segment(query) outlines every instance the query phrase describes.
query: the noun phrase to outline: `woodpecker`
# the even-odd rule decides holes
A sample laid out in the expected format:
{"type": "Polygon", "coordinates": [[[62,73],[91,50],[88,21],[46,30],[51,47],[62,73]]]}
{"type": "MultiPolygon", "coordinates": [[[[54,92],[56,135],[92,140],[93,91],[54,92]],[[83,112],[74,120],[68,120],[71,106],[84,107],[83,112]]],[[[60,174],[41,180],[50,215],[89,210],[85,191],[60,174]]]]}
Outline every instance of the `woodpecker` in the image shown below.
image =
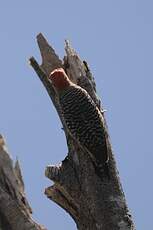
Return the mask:
{"type": "Polygon", "coordinates": [[[108,176],[108,168],[107,164],[109,159],[107,150],[106,137],[103,124],[103,118],[98,108],[86,90],[75,84],[69,79],[63,68],[59,68],[54,70],[53,70],[49,76],[49,80],[50,80],[58,95],[60,105],[63,117],[69,132],[73,139],[74,139],[79,143],[82,148],[86,150],[89,154],[94,164],[95,169],[98,176],[103,177],[106,173],[108,176]]]}

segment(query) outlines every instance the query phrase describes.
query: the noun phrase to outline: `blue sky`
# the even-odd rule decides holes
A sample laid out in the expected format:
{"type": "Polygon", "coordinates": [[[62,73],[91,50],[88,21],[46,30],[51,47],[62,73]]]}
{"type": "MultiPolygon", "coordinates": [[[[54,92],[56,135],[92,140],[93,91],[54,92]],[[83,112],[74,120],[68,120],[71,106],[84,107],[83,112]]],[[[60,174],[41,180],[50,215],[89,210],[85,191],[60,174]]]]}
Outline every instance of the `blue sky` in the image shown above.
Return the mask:
{"type": "Polygon", "coordinates": [[[12,1],[0,1],[0,58],[1,62],[0,85],[0,103],[1,107],[0,120],[0,131],[6,138],[9,150],[14,160],[17,155],[21,163],[25,182],[27,195],[33,209],[35,220],[51,229],[59,230],[63,229],[72,230],[76,229],[74,222],[65,211],[49,200],[43,194],[44,188],[50,185],[50,181],[45,178],[44,171],[46,165],[58,163],[66,157],[67,149],[64,135],[56,112],[45,90],[33,70],[28,65],[29,56],[35,56],[40,63],[41,61],[35,38],[38,33],[42,32],[53,46],[62,58],[64,54],[64,39],[68,38],[83,59],[87,60],[96,79],[98,94],[103,100],[104,107],[107,111],[107,119],[112,143],[128,205],[132,212],[137,229],[142,230],[153,229],[152,214],[153,199],[152,168],[153,157],[152,150],[152,133],[153,127],[152,123],[153,111],[152,101],[153,95],[153,17],[152,11],[153,7],[153,2],[148,0],[118,0],[74,1],[70,0],[60,1],[35,1],[23,1],[16,0],[12,1]]]}

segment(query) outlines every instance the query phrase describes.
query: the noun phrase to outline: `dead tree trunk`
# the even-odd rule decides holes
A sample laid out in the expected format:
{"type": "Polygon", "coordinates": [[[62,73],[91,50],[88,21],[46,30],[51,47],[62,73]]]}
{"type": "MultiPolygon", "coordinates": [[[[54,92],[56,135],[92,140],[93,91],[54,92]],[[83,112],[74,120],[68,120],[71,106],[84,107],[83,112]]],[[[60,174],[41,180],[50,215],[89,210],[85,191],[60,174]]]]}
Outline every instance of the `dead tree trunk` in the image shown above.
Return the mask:
{"type": "MultiPolygon", "coordinates": [[[[107,134],[106,136],[107,146],[110,158],[109,164],[110,180],[105,180],[101,181],[95,172],[91,160],[86,152],[69,136],[63,119],[61,115],[61,110],[57,100],[57,96],[48,78],[49,73],[57,67],[63,67],[73,82],[86,89],[97,105],[104,116],[100,102],[96,94],[96,85],[88,66],[86,62],[82,62],[67,40],[65,45],[66,55],[63,63],[55,53],[52,47],[51,48],[41,33],[37,37],[38,43],[42,57],[42,64],[39,66],[34,57],[30,58],[30,63],[36,72],[46,89],[55,107],[63,125],[63,127],[67,139],[68,153],[66,157],[63,161],[60,166],[47,166],[45,173],[48,178],[54,181],[54,185],[46,189],[45,192],[48,198],[55,202],[68,212],[74,220],[79,230],[134,230],[135,228],[125,200],[125,197],[120,182],[107,130],[107,126],[105,121],[104,127],[107,134]]],[[[14,166],[6,148],[4,139],[0,134],[0,230],[45,230],[45,228],[34,221],[31,216],[32,212],[25,195],[24,189],[24,185],[19,164],[17,160],[14,166]]]]}
{"type": "Polygon", "coordinates": [[[68,135],[67,129],[63,120],[55,91],[48,79],[48,76],[55,68],[60,67],[64,68],[66,72],[73,82],[84,88],[90,95],[99,108],[103,115],[103,109],[96,93],[96,85],[94,79],[86,62],[82,62],[77,54],[67,40],[65,43],[65,48],[66,54],[63,63],[59,58],[51,46],[46,41],[42,34],[38,34],[37,39],[42,58],[42,63],[40,67],[34,58],[30,58],[30,63],[36,72],[46,89],[55,107],[63,125],[63,126],[67,140],[68,150],[68,155],[63,161],[60,166],[47,166],[45,174],[48,178],[54,181],[54,185],[44,190],[47,197],[55,202],[67,211],[75,221],[78,229],[83,230],[135,230],[134,225],[126,203],[124,194],[122,189],[111,146],[106,123],[104,124],[106,135],[107,146],[110,158],[109,164],[110,180],[101,181],[95,173],[91,160],[86,152],[82,150],[78,144],[68,135]]]}
{"type": "Polygon", "coordinates": [[[0,134],[0,230],[45,230],[45,228],[36,223],[31,217],[32,210],[31,209],[26,198],[24,190],[24,185],[18,160],[16,161],[15,166],[13,166],[13,162],[8,153],[5,143],[4,139],[0,134]]]}

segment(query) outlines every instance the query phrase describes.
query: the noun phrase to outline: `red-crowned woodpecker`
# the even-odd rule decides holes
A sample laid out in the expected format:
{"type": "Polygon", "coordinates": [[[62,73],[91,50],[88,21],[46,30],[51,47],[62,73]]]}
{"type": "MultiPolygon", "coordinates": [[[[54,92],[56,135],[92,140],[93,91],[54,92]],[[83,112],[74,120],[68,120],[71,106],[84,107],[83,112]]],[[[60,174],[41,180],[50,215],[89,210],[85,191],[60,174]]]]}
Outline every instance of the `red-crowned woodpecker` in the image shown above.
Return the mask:
{"type": "Polygon", "coordinates": [[[107,164],[109,159],[108,160],[108,155],[106,142],[106,138],[103,123],[103,118],[99,110],[92,99],[89,95],[86,90],[71,82],[71,81],[68,77],[65,72],[63,68],[58,68],[51,72],[49,77],[58,95],[62,113],[65,122],[67,126],[69,132],[73,139],[74,139],[88,152],[94,163],[96,171],[100,177],[104,176],[105,172],[108,173],[108,168],[107,164]]]}

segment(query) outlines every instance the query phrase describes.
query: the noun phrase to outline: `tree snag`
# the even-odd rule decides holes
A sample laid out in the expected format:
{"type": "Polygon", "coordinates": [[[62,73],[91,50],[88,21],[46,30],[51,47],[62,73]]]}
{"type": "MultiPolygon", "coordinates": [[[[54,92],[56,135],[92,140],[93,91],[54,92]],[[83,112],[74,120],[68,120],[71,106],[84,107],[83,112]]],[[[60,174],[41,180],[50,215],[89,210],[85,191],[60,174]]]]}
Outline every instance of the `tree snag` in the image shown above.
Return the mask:
{"type": "Polygon", "coordinates": [[[24,184],[21,172],[20,166],[18,160],[15,162],[15,166],[14,167],[13,162],[9,155],[5,142],[4,138],[0,134],[0,230],[46,230],[44,227],[38,224],[31,218],[32,210],[26,198],[24,190],[24,184]]]}
{"type": "Polygon", "coordinates": [[[129,211],[126,202],[120,181],[111,145],[103,109],[101,105],[102,104],[97,96],[96,89],[96,84],[86,61],[82,61],[77,54],[68,41],[65,41],[65,47],[66,55],[63,61],[59,59],[53,48],[48,43],[45,39],[42,34],[38,34],[37,39],[42,58],[42,65],[38,64],[34,57],[30,58],[30,63],[45,87],[54,105],[61,120],[67,141],[68,153],[66,157],[59,166],[50,165],[46,167],[45,174],[50,180],[54,181],[54,184],[45,190],[45,193],[48,198],[55,202],[69,213],[74,220],[79,230],[134,230],[135,228],[129,211]],[[99,177],[96,174],[91,160],[85,150],[81,148],[77,142],[70,136],[61,113],[61,109],[58,100],[57,95],[51,83],[48,78],[51,71],[59,67],[63,68],[69,77],[74,83],[79,85],[86,90],[100,110],[104,119],[104,128],[106,135],[106,140],[108,152],[110,159],[108,164],[110,175],[110,180],[101,181],[99,177]]]}

